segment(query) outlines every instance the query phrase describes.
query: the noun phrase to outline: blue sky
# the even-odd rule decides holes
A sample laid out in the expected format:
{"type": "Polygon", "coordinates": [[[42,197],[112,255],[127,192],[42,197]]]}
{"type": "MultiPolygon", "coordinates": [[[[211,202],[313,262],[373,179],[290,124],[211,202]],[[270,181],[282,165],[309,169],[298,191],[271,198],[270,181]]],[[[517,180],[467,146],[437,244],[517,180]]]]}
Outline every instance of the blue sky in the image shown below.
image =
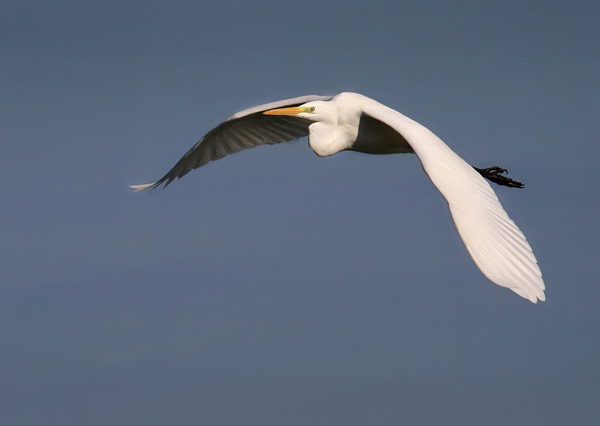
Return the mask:
{"type": "Polygon", "coordinates": [[[596,1],[321,2],[70,1],[9,3],[1,5],[0,172],[4,202],[0,206],[0,312],[1,358],[0,423],[14,425],[395,425],[399,424],[526,425],[600,424],[599,254],[600,232],[599,136],[600,6],[596,1]],[[126,185],[157,180],[209,129],[238,110],[269,101],[308,94],[332,94],[355,90],[382,102],[429,127],[466,160],[481,168],[500,164],[528,186],[523,190],[496,188],[502,203],[530,240],[545,277],[548,301],[535,305],[486,280],[471,261],[454,228],[446,204],[412,155],[368,156],[349,152],[321,160],[310,151],[305,140],[243,152],[197,170],[164,190],[133,195],[126,185]]]}

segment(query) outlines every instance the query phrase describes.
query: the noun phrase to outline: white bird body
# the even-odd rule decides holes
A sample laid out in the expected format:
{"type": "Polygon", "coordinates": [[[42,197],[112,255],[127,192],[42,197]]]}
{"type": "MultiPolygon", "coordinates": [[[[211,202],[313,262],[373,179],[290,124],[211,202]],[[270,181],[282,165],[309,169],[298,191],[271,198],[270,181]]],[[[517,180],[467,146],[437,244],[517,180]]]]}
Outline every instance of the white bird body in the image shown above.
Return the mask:
{"type": "MultiPolygon", "coordinates": [[[[457,229],[469,253],[480,270],[493,282],[508,288],[535,303],[539,300],[545,300],[543,279],[535,257],[524,235],[508,216],[490,185],[482,176],[485,172],[469,165],[428,129],[398,112],[367,97],[354,93],[342,93],[333,97],[309,96],[271,103],[239,112],[211,131],[200,141],[160,180],[152,184],[131,186],[137,191],[169,183],[194,169],[228,154],[259,145],[288,141],[308,134],[310,147],[318,155],[324,157],[346,150],[375,154],[416,153],[426,173],[447,201],[457,229]]],[[[515,182],[501,176],[501,181],[515,182]]]]}

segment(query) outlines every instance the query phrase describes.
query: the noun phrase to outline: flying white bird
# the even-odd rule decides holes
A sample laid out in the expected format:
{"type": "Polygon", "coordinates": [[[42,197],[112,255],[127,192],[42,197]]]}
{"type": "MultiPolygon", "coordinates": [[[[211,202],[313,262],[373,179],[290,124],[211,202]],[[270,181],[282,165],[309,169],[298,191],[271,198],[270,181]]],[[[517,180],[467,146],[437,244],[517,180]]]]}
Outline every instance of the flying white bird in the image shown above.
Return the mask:
{"type": "Polygon", "coordinates": [[[534,254],[524,235],[506,213],[493,190],[483,177],[499,184],[511,187],[523,187],[522,184],[502,175],[506,170],[496,167],[478,169],[470,166],[428,129],[396,111],[360,94],[342,93],[335,96],[306,96],[270,103],[245,110],[237,113],[210,131],[184,155],[166,175],[154,183],[130,186],[136,191],[168,185],[174,180],[182,177],[192,170],[230,154],[261,145],[281,143],[308,136],[311,149],[319,156],[328,156],[347,150],[371,154],[415,153],[421,162],[424,170],[447,201],[457,230],[473,260],[486,277],[496,284],[508,288],[534,303],[545,300],[545,286],[534,254]]]}

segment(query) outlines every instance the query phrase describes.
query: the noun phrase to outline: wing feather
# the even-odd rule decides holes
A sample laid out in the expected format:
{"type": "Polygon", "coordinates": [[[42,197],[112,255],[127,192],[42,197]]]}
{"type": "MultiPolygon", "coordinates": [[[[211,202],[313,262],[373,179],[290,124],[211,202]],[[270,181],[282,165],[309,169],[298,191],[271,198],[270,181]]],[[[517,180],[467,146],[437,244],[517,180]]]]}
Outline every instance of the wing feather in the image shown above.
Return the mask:
{"type": "Polygon", "coordinates": [[[159,180],[150,184],[131,186],[134,190],[138,191],[150,188],[155,188],[161,185],[167,186],[174,180],[183,177],[192,170],[201,167],[209,162],[217,160],[231,154],[263,145],[274,144],[291,141],[308,135],[308,127],[311,123],[307,120],[296,117],[262,115],[264,111],[271,109],[298,106],[311,101],[332,99],[328,96],[311,95],[269,103],[251,108],[238,112],[210,131],[198,142],[159,180]]]}
{"type": "Polygon", "coordinates": [[[539,300],[545,301],[545,287],[537,261],[528,242],[521,231],[504,210],[494,191],[484,178],[428,129],[399,113],[364,96],[361,105],[364,113],[386,124],[398,132],[410,145],[420,160],[425,171],[448,203],[451,214],[459,234],[473,260],[486,277],[498,285],[509,288],[521,296],[535,303],[539,300]]]}

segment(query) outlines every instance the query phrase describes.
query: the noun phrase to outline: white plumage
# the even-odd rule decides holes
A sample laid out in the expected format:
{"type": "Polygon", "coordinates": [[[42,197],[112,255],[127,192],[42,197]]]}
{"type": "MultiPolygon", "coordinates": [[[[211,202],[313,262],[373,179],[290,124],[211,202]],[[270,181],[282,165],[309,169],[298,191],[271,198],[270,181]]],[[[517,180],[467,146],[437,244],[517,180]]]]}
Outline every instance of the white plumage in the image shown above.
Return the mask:
{"type": "Polygon", "coordinates": [[[429,177],[447,201],[456,227],[470,255],[483,274],[496,284],[506,287],[534,303],[545,300],[543,279],[535,257],[524,235],[506,213],[492,188],[482,176],[508,186],[521,185],[500,175],[473,168],[455,153],[440,139],[426,128],[396,111],[360,94],[342,93],[333,97],[309,96],[290,99],[254,107],[237,113],[211,131],[192,147],[172,169],[158,181],[150,184],[130,186],[137,191],[168,184],[192,170],[226,155],[257,146],[284,142],[309,135],[309,146],[320,156],[328,156],[344,150],[351,150],[371,154],[416,153],[429,177]]]}

